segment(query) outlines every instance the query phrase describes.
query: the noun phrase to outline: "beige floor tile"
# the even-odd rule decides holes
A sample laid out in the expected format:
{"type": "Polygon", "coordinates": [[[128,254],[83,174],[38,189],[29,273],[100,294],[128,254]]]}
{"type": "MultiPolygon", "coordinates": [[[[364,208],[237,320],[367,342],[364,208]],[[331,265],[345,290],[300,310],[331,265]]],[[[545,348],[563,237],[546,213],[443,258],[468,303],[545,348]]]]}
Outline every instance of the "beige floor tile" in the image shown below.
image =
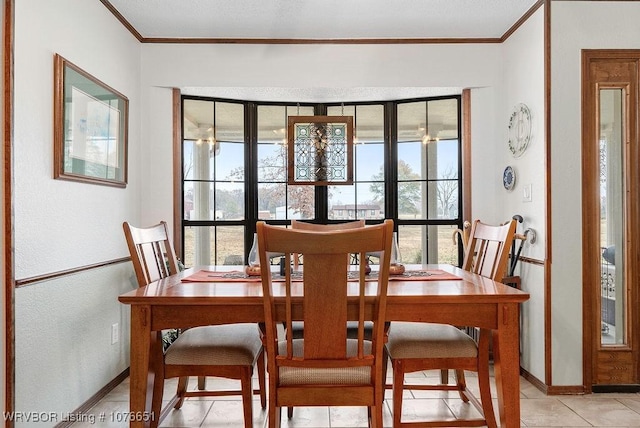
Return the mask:
{"type": "Polygon", "coordinates": [[[87,413],[81,416],[81,421],[74,423],[72,428],[94,428],[98,427],[103,428],[125,428],[129,426],[127,418],[130,403],[121,401],[108,401],[102,400],[87,413]]]}
{"type": "MultiPolygon", "coordinates": [[[[242,400],[235,401],[221,400],[214,402],[209,411],[201,426],[204,427],[244,427],[244,422],[242,400]]],[[[253,426],[256,428],[264,426],[267,413],[260,406],[260,402],[254,400],[253,407],[253,426]]]]}
{"type": "Polygon", "coordinates": [[[287,419],[286,409],[282,408],[281,428],[287,428],[301,427],[312,428],[325,428],[329,427],[329,407],[295,407],[292,419],[287,419]]]}
{"type": "Polygon", "coordinates": [[[631,409],[640,414],[640,396],[629,396],[631,397],[619,398],[618,397],[618,401],[619,401],[626,406],[631,409]]]}
{"type": "Polygon", "coordinates": [[[637,412],[632,410],[619,401],[614,398],[594,397],[590,396],[578,397],[570,396],[572,397],[563,396],[558,399],[581,417],[594,426],[604,427],[605,426],[636,426],[640,425],[640,417],[637,412]]]}
{"type": "Polygon", "coordinates": [[[521,400],[521,420],[527,427],[558,427],[581,426],[591,426],[588,422],[579,416],[572,410],[555,398],[544,398],[540,399],[531,399],[521,400]]]}
{"type": "Polygon", "coordinates": [[[440,420],[453,419],[454,415],[446,404],[444,400],[440,399],[415,399],[404,401],[401,420],[405,422],[428,420],[440,420]]]}
{"type": "Polygon", "coordinates": [[[205,400],[193,401],[185,400],[181,408],[172,410],[162,422],[160,427],[199,427],[202,423],[211,408],[213,401],[203,401],[205,400]]]}
{"type": "Polygon", "coordinates": [[[520,380],[520,386],[521,398],[544,398],[546,397],[545,393],[540,390],[530,382],[521,377],[520,380]]]}

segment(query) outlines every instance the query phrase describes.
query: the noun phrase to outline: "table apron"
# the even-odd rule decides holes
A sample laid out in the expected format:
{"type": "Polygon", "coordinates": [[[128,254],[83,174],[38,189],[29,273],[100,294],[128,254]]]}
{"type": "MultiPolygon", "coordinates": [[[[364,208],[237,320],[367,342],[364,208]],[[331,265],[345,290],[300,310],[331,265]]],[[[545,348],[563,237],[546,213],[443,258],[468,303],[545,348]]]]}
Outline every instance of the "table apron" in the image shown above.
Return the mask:
{"type": "Polygon", "coordinates": [[[386,318],[390,321],[405,321],[426,322],[478,327],[490,329],[498,329],[498,311],[499,305],[494,303],[480,304],[460,304],[460,305],[429,303],[422,303],[410,304],[405,303],[397,305],[387,305],[387,311],[386,318]]]}
{"type": "MultiPolygon", "coordinates": [[[[155,331],[173,328],[185,328],[197,326],[231,323],[252,323],[264,322],[264,310],[262,305],[177,305],[173,304],[163,305],[153,304],[151,308],[151,330],[155,331]]],[[[413,304],[404,302],[400,304],[388,304],[386,318],[390,321],[406,321],[429,322],[480,327],[491,329],[498,329],[498,309],[500,305],[495,303],[472,303],[456,305],[450,304],[426,303],[417,303],[413,304]]],[[[284,305],[276,302],[276,317],[284,321],[285,317],[284,305]]],[[[349,306],[348,319],[358,320],[357,308],[349,306]]],[[[302,319],[302,307],[295,306],[293,312],[293,319],[302,319]]],[[[368,304],[365,310],[365,319],[372,319],[372,309],[368,304]]]]}
{"type": "Polygon", "coordinates": [[[164,329],[179,328],[185,328],[197,326],[233,323],[256,323],[264,321],[264,310],[262,305],[227,305],[223,306],[217,305],[206,306],[200,305],[151,305],[151,330],[155,331],[164,329]]]}

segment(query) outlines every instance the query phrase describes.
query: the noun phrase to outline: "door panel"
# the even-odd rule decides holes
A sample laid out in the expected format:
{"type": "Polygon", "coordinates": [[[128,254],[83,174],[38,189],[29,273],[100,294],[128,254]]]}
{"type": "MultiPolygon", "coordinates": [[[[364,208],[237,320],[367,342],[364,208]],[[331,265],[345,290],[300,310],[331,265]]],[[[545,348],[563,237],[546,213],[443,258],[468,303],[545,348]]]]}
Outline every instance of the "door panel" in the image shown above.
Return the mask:
{"type": "Polygon", "coordinates": [[[636,385],[640,383],[638,360],[640,340],[638,292],[638,148],[638,70],[640,51],[584,51],[583,56],[583,143],[582,148],[583,170],[583,271],[585,386],[586,390],[614,390],[615,386],[636,385]]]}

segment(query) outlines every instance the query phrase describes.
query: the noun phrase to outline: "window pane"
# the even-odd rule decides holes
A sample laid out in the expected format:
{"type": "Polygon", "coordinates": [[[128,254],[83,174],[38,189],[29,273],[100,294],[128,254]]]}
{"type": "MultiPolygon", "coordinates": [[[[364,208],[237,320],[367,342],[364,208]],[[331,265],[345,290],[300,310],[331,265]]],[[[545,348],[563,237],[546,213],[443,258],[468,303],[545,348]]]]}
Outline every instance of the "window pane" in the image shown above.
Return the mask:
{"type": "Polygon", "coordinates": [[[282,143],[286,141],[287,125],[286,106],[258,106],[258,142],[267,144],[282,143]]]}
{"type": "Polygon", "coordinates": [[[199,265],[226,264],[244,264],[244,228],[240,226],[221,226],[215,227],[186,227],[184,235],[184,251],[185,257],[184,264],[188,267],[199,265]]]}
{"type": "Polygon", "coordinates": [[[428,133],[431,139],[435,139],[439,140],[446,139],[455,139],[459,138],[458,131],[458,104],[457,99],[430,100],[427,105],[428,111],[428,133]]]}
{"type": "Polygon", "coordinates": [[[384,146],[382,142],[374,143],[363,143],[359,142],[354,148],[355,160],[355,177],[356,181],[384,181],[384,146]]]}
{"type": "Polygon", "coordinates": [[[244,258],[244,227],[240,226],[216,226],[216,250],[215,265],[225,264],[243,265],[247,262],[244,258]]]}
{"type": "Polygon", "coordinates": [[[282,209],[286,203],[285,197],[286,193],[286,186],[283,182],[279,184],[260,184],[258,187],[258,219],[266,220],[279,218],[276,215],[277,212],[283,212],[282,209]],[[280,210],[276,209],[281,206],[280,210]]]}
{"type": "Polygon", "coordinates": [[[452,236],[457,227],[453,225],[443,225],[441,226],[428,226],[429,253],[428,262],[431,263],[444,263],[456,265],[458,264],[458,248],[454,243],[452,236]],[[433,243],[437,244],[432,246],[433,243]]]}
{"type": "Polygon", "coordinates": [[[245,141],[244,130],[244,105],[240,103],[215,102],[215,136],[216,141],[224,141],[243,142],[245,141]]]}
{"type": "Polygon", "coordinates": [[[458,140],[438,140],[440,141],[427,143],[428,173],[428,179],[458,179],[458,161],[459,157],[458,140]]]}
{"type": "Polygon", "coordinates": [[[427,129],[426,125],[427,117],[426,107],[427,105],[425,101],[419,101],[421,102],[402,103],[397,105],[397,134],[399,142],[406,141],[421,141],[427,134],[427,129]]]}
{"type": "Polygon", "coordinates": [[[213,161],[214,155],[214,147],[205,140],[189,141],[185,140],[183,146],[183,167],[184,179],[209,180],[213,180],[215,170],[213,161]]]}
{"type": "Polygon", "coordinates": [[[398,228],[398,243],[401,256],[401,263],[406,264],[423,264],[423,254],[426,250],[426,226],[406,226],[400,225],[398,228]]]}
{"type": "Polygon", "coordinates": [[[311,219],[315,218],[315,190],[314,186],[304,185],[293,185],[288,187],[288,210],[285,211],[284,207],[282,207],[276,218],[297,219],[311,219]],[[286,214],[286,218],[282,216],[286,214]]]}
{"type": "Polygon", "coordinates": [[[423,225],[421,226],[405,226],[401,225],[398,229],[398,242],[403,264],[411,264],[442,263],[458,265],[458,248],[453,242],[452,238],[453,232],[458,227],[454,225],[432,226],[423,225]],[[423,256],[427,253],[427,257],[423,256]]]}
{"type": "Polygon", "coordinates": [[[380,142],[384,141],[384,106],[379,104],[377,105],[362,105],[356,106],[356,112],[355,135],[359,144],[374,142],[380,142]]]}
{"type": "Polygon", "coordinates": [[[379,183],[359,183],[356,185],[357,199],[357,219],[381,219],[385,218],[384,211],[384,194],[379,194],[372,192],[372,186],[374,190],[385,185],[381,182],[379,183]]]}
{"type": "Polygon", "coordinates": [[[185,199],[192,199],[192,209],[188,216],[190,220],[214,220],[214,209],[213,186],[213,182],[185,182],[185,199]],[[191,189],[192,194],[187,193],[191,189]]]}
{"type": "Polygon", "coordinates": [[[423,206],[426,199],[426,182],[402,182],[398,183],[398,213],[400,219],[424,219],[423,206]]]}
{"type": "Polygon", "coordinates": [[[286,182],[287,169],[286,146],[279,144],[258,144],[258,180],[261,182],[286,182]]]}
{"type": "Polygon", "coordinates": [[[429,219],[454,219],[458,217],[458,184],[457,180],[441,180],[437,181],[429,182],[429,200],[428,205],[429,215],[429,219]]]}
{"type": "Polygon", "coordinates": [[[329,209],[328,215],[329,219],[338,220],[356,220],[355,203],[355,186],[328,186],[329,199],[328,203],[329,209]]]}
{"type": "Polygon", "coordinates": [[[216,187],[215,214],[215,218],[219,220],[240,220],[244,219],[244,183],[231,183],[217,182],[215,186],[216,187]]]}
{"type": "Polygon", "coordinates": [[[426,167],[425,145],[420,142],[412,141],[412,142],[398,143],[398,181],[409,180],[422,180],[427,178],[426,167]]]}
{"type": "Polygon", "coordinates": [[[198,140],[207,139],[213,136],[214,101],[190,100],[185,98],[183,105],[183,127],[184,139],[198,140]]]}
{"type": "Polygon", "coordinates": [[[225,180],[244,181],[244,143],[240,144],[236,143],[227,143],[221,142],[219,151],[215,157],[215,176],[216,180],[225,180]]]}

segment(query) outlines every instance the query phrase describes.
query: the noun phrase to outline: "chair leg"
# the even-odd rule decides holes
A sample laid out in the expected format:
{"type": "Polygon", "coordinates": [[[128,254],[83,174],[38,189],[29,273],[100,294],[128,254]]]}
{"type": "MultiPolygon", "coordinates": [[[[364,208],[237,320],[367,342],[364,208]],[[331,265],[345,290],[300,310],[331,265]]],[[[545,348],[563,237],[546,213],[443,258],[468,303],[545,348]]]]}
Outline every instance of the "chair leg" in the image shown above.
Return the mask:
{"type": "Polygon", "coordinates": [[[206,389],[206,378],[205,376],[202,376],[198,377],[198,389],[201,390],[201,391],[206,389]]]}
{"type": "Polygon", "coordinates": [[[401,361],[397,360],[392,362],[393,374],[393,385],[392,389],[393,405],[393,427],[399,427],[401,423],[402,406],[404,383],[404,369],[401,361]]]}
{"type": "Polygon", "coordinates": [[[151,407],[152,415],[154,415],[150,423],[150,428],[157,428],[162,410],[162,402],[164,386],[164,373],[155,374],[155,378],[153,386],[153,390],[151,407]]]}
{"type": "Polygon", "coordinates": [[[456,383],[461,400],[465,403],[469,401],[469,399],[466,394],[465,392],[466,388],[466,381],[465,377],[464,370],[455,370],[456,379],[456,383]]]}
{"type": "Polygon", "coordinates": [[[185,397],[185,393],[188,385],[188,381],[189,377],[188,376],[184,376],[179,378],[177,388],[176,394],[178,398],[178,400],[174,406],[175,409],[179,409],[182,407],[185,397]]]}
{"type": "Polygon", "coordinates": [[[268,428],[280,428],[281,424],[281,408],[276,406],[272,395],[270,393],[270,398],[268,404],[268,416],[267,414],[268,422],[268,428]]]}
{"type": "Polygon", "coordinates": [[[257,365],[258,373],[258,381],[260,393],[260,401],[262,409],[266,409],[267,404],[266,403],[266,388],[265,365],[265,355],[263,350],[258,357],[257,365]]]}
{"type": "Polygon", "coordinates": [[[441,369],[440,372],[441,384],[445,385],[448,384],[449,380],[449,370],[447,369],[441,369]]]}
{"type": "Polygon", "coordinates": [[[383,428],[382,418],[383,410],[382,412],[383,406],[381,403],[375,403],[377,404],[368,408],[369,416],[369,428],[383,428]]]}
{"type": "Polygon", "coordinates": [[[243,373],[241,377],[241,386],[243,407],[244,421],[244,428],[252,428],[253,426],[252,404],[253,392],[252,382],[251,378],[252,372],[252,368],[250,367],[243,368],[243,373]]]}
{"type": "Polygon", "coordinates": [[[164,357],[162,351],[162,341],[161,332],[156,332],[156,334],[152,336],[150,355],[151,360],[150,364],[153,368],[153,382],[151,404],[151,409],[153,417],[150,423],[151,428],[157,428],[162,409],[162,402],[164,386],[164,377],[165,373],[164,368],[164,357]]]}

